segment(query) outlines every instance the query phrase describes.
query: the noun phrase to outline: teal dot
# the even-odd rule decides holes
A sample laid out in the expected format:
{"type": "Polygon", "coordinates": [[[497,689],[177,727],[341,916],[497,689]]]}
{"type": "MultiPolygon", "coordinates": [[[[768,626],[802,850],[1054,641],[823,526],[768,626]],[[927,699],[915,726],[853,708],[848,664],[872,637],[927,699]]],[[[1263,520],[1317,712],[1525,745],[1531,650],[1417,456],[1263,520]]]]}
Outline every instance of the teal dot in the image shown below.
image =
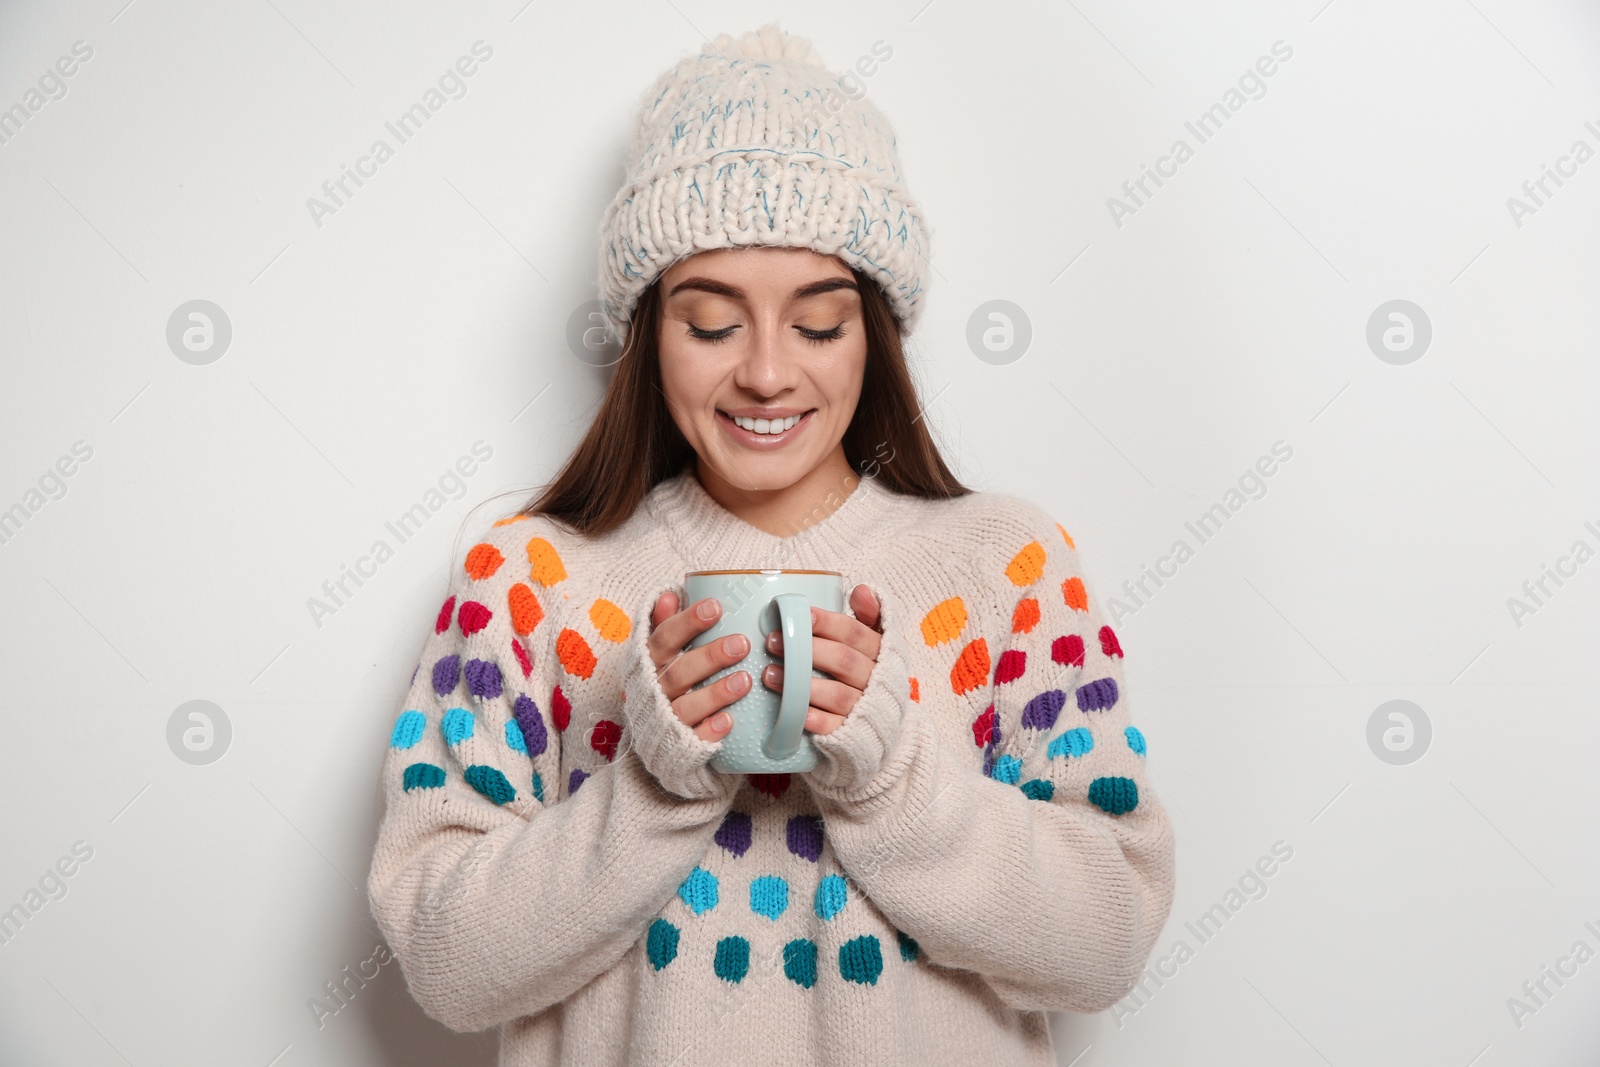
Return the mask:
{"type": "Polygon", "coordinates": [[[447,744],[452,746],[473,736],[474,728],[474,721],[472,713],[462,707],[453,707],[446,712],[441,723],[442,732],[447,744]]]}
{"type": "Polygon", "coordinates": [[[878,939],[873,935],[861,935],[840,945],[839,956],[840,973],[845,979],[862,984],[875,984],[883,966],[882,957],[878,939]]]}
{"type": "Polygon", "coordinates": [[[814,986],[816,979],[817,945],[809,939],[802,938],[789,941],[783,948],[784,973],[790,980],[803,987],[808,989],[814,986]]]}
{"type": "Polygon", "coordinates": [[[469,785],[496,804],[504,804],[515,798],[515,790],[502,772],[492,766],[476,764],[466,768],[463,776],[469,785]]]}
{"type": "Polygon", "coordinates": [[[1101,777],[1093,780],[1089,786],[1088,795],[1089,800],[1112,815],[1120,815],[1135,809],[1138,802],[1138,791],[1136,783],[1131,779],[1124,777],[1101,777]]]}
{"type": "Polygon", "coordinates": [[[514,720],[508,719],[504,725],[504,732],[507,745],[514,751],[527,755],[528,751],[523,733],[520,727],[514,720]]]}
{"type": "Polygon", "coordinates": [[[1031,799],[1049,802],[1053,798],[1054,786],[1049,779],[1031,779],[1020,786],[1021,790],[1031,799]]]}
{"type": "Polygon", "coordinates": [[[775,876],[763,876],[753,880],[750,884],[749,897],[751,910],[775,921],[788,907],[788,884],[783,878],[775,876]]]}
{"type": "Polygon", "coordinates": [[[920,950],[918,943],[904,932],[896,930],[900,954],[903,961],[910,962],[917,960],[920,950]]]}
{"type": "Polygon", "coordinates": [[[424,732],[426,720],[422,712],[415,710],[406,710],[396,721],[391,738],[391,746],[396,749],[408,749],[414,746],[421,738],[424,732]]]}
{"type": "Polygon", "coordinates": [[[841,911],[847,902],[846,883],[844,878],[836,874],[830,874],[821,879],[815,892],[814,909],[816,914],[824,920],[830,920],[841,911]]]}
{"type": "Polygon", "coordinates": [[[410,765],[405,769],[403,777],[403,789],[408,792],[417,789],[441,788],[445,782],[445,773],[443,769],[430,763],[420,762],[410,765]]]}
{"type": "Polygon", "coordinates": [[[1047,758],[1080,757],[1092,750],[1094,742],[1089,730],[1083,727],[1075,727],[1064,732],[1052,740],[1047,749],[1047,758]]]}
{"type": "Polygon", "coordinates": [[[1021,762],[1017,757],[1009,755],[1003,755],[996,760],[991,773],[993,778],[998,781],[1009,784],[1015,784],[1020,780],[1021,762]]]}
{"type": "Polygon", "coordinates": [[[678,952],[679,930],[667,920],[658,918],[649,927],[646,941],[648,958],[653,968],[658,971],[674,960],[678,952]]]}
{"type": "Polygon", "coordinates": [[[743,979],[748,972],[750,947],[749,943],[745,938],[738,936],[731,936],[720,939],[717,943],[714,960],[714,970],[717,976],[732,983],[737,983],[743,979]]]}
{"type": "Polygon", "coordinates": [[[1142,732],[1136,727],[1130,725],[1123,730],[1130,749],[1141,756],[1146,755],[1146,743],[1142,732]]]}
{"type": "Polygon", "coordinates": [[[536,770],[532,775],[531,784],[533,794],[540,803],[544,803],[544,792],[541,777],[536,770]]]}
{"type": "Polygon", "coordinates": [[[678,895],[693,912],[698,915],[716,906],[718,899],[718,881],[715,875],[703,868],[696,866],[678,888],[678,895]]]}

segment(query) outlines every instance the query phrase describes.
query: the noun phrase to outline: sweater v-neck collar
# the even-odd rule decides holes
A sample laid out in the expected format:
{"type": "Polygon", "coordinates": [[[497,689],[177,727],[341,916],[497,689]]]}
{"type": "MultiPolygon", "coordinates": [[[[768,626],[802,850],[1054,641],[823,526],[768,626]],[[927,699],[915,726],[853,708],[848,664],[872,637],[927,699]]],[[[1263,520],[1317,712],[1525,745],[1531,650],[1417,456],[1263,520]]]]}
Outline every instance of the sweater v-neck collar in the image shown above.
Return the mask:
{"type": "MultiPolygon", "coordinates": [[[[749,566],[795,567],[816,566],[843,569],[884,533],[883,524],[906,498],[880,485],[875,477],[860,478],[834,510],[786,536],[774,535],[734,515],[710,495],[696,477],[692,465],[656,485],[647,496],[645,505],[690,567],[749,566]]],[[[834,492],[844,492],[842,484],[834,492]]]]}

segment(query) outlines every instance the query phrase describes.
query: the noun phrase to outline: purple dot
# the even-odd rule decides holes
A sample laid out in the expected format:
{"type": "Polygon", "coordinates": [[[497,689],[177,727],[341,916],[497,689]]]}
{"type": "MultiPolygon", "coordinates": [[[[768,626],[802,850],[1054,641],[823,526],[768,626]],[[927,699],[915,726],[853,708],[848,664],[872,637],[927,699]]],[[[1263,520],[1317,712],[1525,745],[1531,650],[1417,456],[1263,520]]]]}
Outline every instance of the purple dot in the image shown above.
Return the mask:
{"type": "Polygon", "coordinates": [[[1067,697],[1061,690],[1053,689],[1041,693],[1030,700],[1024,708],[1021,721],[1023,726],[1038,730],[1048,730],[1054,725],[1067,697]]]}
{"type": "Polygon", "coordinates": [[[535,702],[525,694],[520,694],[514,703],[513,712],[518,725],[521,729],[530,757],[538,756],[546,750],[548,735],[541,716],[535,702]]]}
{"type": "Polygon", "coordinates": [[[574,768],[569,777],[568,795],[570,796],[576,793],[581,785],[590,775],[585,771],[580,768],[574,768]]]}
{"type": "Polygon", "coordinates": [[[787,845],[790,852],[815,863],[820,856],[823,842],[823,822],[819,815],[811,814],[804,814],[791,817],[787,823],[787,845]]]}
{"type": "Polygon", "coordinates": [[[500,696],[503,690],[501,673],[497,664],[491,661],[474,659],[466,661],[465,670],[469,693],[481,698],[490,699],[500,696]]]}
{"type": "Polygon", "coordinates": [[[460,674],[460,660],[458,655],[449,655],[438,660],[435,664],[432,671],[432,685],[438,695],[445,696],[453,692],[459,682],[460,674]]]}
{"type": "Polygon", "coordinates": [[[730,811],[725,816],[714,837],[716,843],[735,856],[742,856],[749,848],[752,842],[752,821],[749,813],[730,811]]]}
{"type": "Polygon", "coordinates": [[[1086,712],[1111,708],[1117,700],[1118,690],[1115,680],[1110,677],[1105,677],[1081,686],[1077,690],[1077,702],[1080,710],[1086,712]]]}

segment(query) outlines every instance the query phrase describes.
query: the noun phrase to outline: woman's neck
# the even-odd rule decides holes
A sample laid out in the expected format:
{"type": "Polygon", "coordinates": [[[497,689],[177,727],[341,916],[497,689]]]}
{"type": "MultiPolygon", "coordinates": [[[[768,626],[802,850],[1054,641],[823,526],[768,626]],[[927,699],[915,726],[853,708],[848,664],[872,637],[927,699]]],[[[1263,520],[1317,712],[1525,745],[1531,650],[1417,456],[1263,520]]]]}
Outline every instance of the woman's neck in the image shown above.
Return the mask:
{"type": "Polygon", "coordinates": [[[693,475],[713,500],[744,522],[775,536],[786,537],[830,514],[859,485],[860,477],[851,469],[841,444],[820,464],[791,485],[775,489],[749,489],[725,480],[712,469],[696,460],[693,475]]]}

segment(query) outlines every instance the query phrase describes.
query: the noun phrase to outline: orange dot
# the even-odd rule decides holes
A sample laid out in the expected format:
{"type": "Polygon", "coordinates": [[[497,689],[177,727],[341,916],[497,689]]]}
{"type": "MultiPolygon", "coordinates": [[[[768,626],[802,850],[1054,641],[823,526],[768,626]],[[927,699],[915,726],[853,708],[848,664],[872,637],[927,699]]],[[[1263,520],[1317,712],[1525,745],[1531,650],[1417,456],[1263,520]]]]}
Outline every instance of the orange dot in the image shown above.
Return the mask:
{"type": "Polygon", "coordinates": [[[526,520],[529,516],[522,514],[517,514],[497,520],[493,524],[494,528],[507,525],[526,520]]]}
{"type": "Polygon", "coordinates": [[[534,537],[527,543],[526,550],[533,580],[547,588],[552,586],[567,578],[567,573],[559,554],[549,541],[540,537],[534,537]]]}
{"type": "Polygon", "coordinates": [[[910,699],[915,702],[920,702],[919,687],[918,678],[912,677],[909,680],[909,687],[910,699]]]}
{"type": "Polygon", "coordinates": [[[988,679],[990,663],[986,640],[980,636],[967,644],[957,658],[951,670],[951,682],[954,692],[959,695],[986,684],[988,679]]]}
{"type": "Polygon", "coordinates": [[[1007,566],[1005,572],[1008,579],[1016,586],[1027,586],[1038,580],[1043,572],[1045,559],[1045,550],[1037,541],[1031,541],[1020,550],[1007,566]]]}
{"type": "Polygon", "coordinates": [[[1012,633],[1029,633],[1038,623],[1041,616],[1040,608],[1037,600],[1032,597],[1027,597],[1017,604],[1013,614],[1012,625],[1012,633]]]}
{"type": "Polygon", "coordinates": [[[964,629],[967,619],[967,613],[964,603],[960,597],[952,597],[941,602],[927,613],[921,623],[921,629],[926,644],[932,647],[944,642],[954,640],[964,629]]]}
{"type": "Polygon", "coordinates": [[[1075,611],[1088,611],[1088,599],[1083,581],[1078,577],[1073,577],[1065,580],[1062,585],[1062,592],[1065,603],[1075,611]]]}
{"type": "Polygon", "coordinates": [[[543,609],[532,589],[525,584],[520,582],[511,586],[507,593],[508,604],[511,614],[513,628],[518,635],[526,636],[537,626],[544,616],[543,609]]]}
{"type": "Polygon", "coordinates": [[[585,639],[576,631],[569,628],[563,628],[557,637],[556,648],[558,658],[567,673],[584,678],[591,677],[597,664],[597,660],[585,639]]]}
{"type": "Polygon", "coordinates": [[[1056,527],[1060,533],[1068,547],[1075,549],[1075,544],[1072,538],[1060,523],[1056,523],[1056,527]]]}
{"type": "Polygon", "coordinates": [[[602,638],[612,642],[623,642],[631,632],[631,622],[627,615],[618,605],[601,597],[593,603],[589,610],[590,620],[602,638]]]}
{"type": "Polygon", "coordinates": [[[493,544],[481,543],[472,548],[466,556],[465,567],[467,573],[473,580],[480,580],[492,576],[504,562],[504,557],[493,544]]]}

